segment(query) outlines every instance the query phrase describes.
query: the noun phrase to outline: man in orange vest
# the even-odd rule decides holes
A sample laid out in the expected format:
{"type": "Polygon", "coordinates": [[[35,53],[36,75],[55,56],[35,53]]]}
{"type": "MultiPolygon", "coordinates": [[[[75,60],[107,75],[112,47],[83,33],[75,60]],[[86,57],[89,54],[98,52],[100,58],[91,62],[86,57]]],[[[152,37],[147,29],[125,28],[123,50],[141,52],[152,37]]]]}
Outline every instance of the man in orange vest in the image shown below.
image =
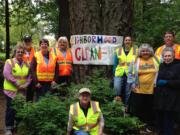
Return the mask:
{"type": "MultiPolygon", "coordinates": [[[[32,37],[28,35],[25,35],[23,38],[23,43],[25,51],[24,55],[23,56],[23,61],[24,61],[30,65],[31,62],[35,54],[35,49],[33,48],[32,37]]],[[[33,101],[34,93],[34,91],[33,86],[31,81],[31,84],[28,86],[26,100],[29,101],[33,101]]]]}
{"type": "Polygon", "coordinates": [[[156,50],[155,54],[162,63],[162,53],[164,48],[168,47],[172,47],[174,50],[175,54],[175,58],[180,60],[180,45],[175,43],[174,44],[175,38],[175,37],[174,33],[170,31],[166,31],[164,34],[164,42],[165,44],[161,46],[156,50]]]}
{"type": "Polygon", "coordinates": [[[72,74],[72,64],[73,60],[72,59],[72,55],[70,49],[68,48],[69,44],[67,37],[60,37],[57,42],[56,48],[54,48],[54,52],[57,57],[58,69],[59,69],[58,72],[57,83],[62,84],[60,83],[64,83],[69,84],[70,82],[70,78],[72,74]]]}

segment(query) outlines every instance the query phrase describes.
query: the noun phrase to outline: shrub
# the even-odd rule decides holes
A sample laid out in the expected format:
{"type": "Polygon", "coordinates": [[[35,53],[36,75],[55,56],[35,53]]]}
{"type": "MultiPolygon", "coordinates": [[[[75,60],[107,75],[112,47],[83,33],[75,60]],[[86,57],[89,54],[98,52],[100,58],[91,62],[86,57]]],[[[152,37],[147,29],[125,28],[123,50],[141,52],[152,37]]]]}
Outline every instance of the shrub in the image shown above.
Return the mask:
{"type": "Polygon", "coordinates": [[[125,111],[123,104],[118,102],[111,102],[103,106],[102,107],[102,111],[104,116],[105,122],[105,128],[110,134],[117,135],[134,135],[134,134],[138,135],[139,133],[140,128],[144,127],[143,126],[142,122],[137,118],[135,117],[125,116],[124,109],[125,111]]]}
{"type": "Polygon", "coordinates": [[[68,87],[68,93],[69,91],[68,96],[70,97],[77,98],[78,96],[78,92],[80,88],[86,87],[90,89],[92,93],[92,100],[94,100],[100,102],[100,104],[103,104],[108,103],[108,102],[113,100],[113,89],[109,87],[110,80],[107,78],[106,78],[104,73],[103,70],[99,70],[92,75],[92,76],[87,79],[87,81],[81,84],[76,84],[72,83],[70,87],[68,87]]]}
{"type": "Polygon", "coordinates": [[[21,98],[21,97],[16,96],[18,97],[14,100],[14,107],[17,113],[16,114],[17,118],[21,120],[20,121],[18,125],[18,133],[22,134],[23,135],[61,135],[65,134],[66,130],[68,111],[67,113],[67,108],[66,104],[61,101],[58,97],[54,96],[49,96],[41,99],[39,102],[35,103],[26,103],[24,102],[24,104],[18,105],[19,101],[23,101],[21,98]]]}
{"type": "Polygon", "coordinates": [[[68,111],[70,104],[71,104],[77,101],[78,93],[79,89],[83,87],[87,87],[91,89],[92,93],[92,100],[99,101],[105,120],[105,129],[112,135],[131,135],[138,134],[139,129],[143,126],[141,122],[135,117],[124,116],[124,107],[122,103],[117,103],[113,102],[113,90],[109,86],[110,80],[104,77],[102,71],[98,71],[83,84],[71,84],[71,86],[66,87],[62,86],[58,86],[58,93],[55,95],[50,95],[46,97],[41,99],[38,103],[26,103],[23,96],[17,96],[14,102],[14,107],[17,112],[17,118],[21,119],[18,125],[18,132],[22,135],[63,135],[66,131],[66,127],[68,119],[68,111]]]}

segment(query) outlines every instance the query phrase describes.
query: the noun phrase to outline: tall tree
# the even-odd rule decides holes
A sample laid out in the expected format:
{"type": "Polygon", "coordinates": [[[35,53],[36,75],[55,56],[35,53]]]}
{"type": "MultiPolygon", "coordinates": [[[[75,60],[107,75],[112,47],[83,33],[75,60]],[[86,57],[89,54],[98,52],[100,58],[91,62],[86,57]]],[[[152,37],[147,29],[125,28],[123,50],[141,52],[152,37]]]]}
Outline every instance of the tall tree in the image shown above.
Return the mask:
{"type": "Polygon", "coordinates": [[[66,37],[70,38],[70,26],[69,22],[70,24],[69,17],[69,5],[67,0],[56,0],[57,4],[58,4],[59,14],[59,22],[58,33],[58,37],[63,36],[68,36],[66,37]]]}
{"type": "MultiPolygon", "coordinates": [[[[127,35],[131,35],[132,29],[133,7],[133,1],[131,0],[90,0],[92,1],[86,0],[79,0],[78,2],[75,0],[69,0],[69,4],[70,22],[70,33],[71,35],[78,34],[107,34],[116,35],[118,30],[119,32],[120,30],[119,34],[124,35],[129,34],[127,35]]],[[[88,67],[86,66],[75,66],[76,80],[80,81],[84,81],[85,80],[84,75],[85,77],[87,70],[88,72],[88,67]]]]}
{"type": "Polygon", "coordinates": [[[7,60],[10,56],[10,38],[9,25],[9,1],[7,0],[5,0],[5,17],[6,31],[6,58],[7,60]]]}

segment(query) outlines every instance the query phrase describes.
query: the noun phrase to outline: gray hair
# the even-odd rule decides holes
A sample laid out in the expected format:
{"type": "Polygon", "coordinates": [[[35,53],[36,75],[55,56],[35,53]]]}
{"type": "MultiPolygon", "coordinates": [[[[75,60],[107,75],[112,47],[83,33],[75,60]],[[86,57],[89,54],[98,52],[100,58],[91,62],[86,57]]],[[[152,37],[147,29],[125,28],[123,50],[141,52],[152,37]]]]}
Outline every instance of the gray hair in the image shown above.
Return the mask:
{"type": "Polygon", "coordinates": [[[143,45],[142,43],[138,50],[138,57],[141,57],[141,51],[144,49],[148,49],[150,51],[150,55],[153,56],[154,55],[154,51],[152,47],[147,43],[143,43],[143,45]]]}
{"type": "Polygon", "coordinates": [[[67,41],[67,49],[69,46],[69,42],[67,37],[65,36],[61,36],[63,37],[59,37],[56,43],[56,47],[58,47],[58,42],[62,40],[65,41],[67,41]]]}
{"type": "Polygon", "coordinates": [[[163,49],[162,53],[162,57],[164,57],[164,54],[167,52],[171,52],[172,56],[175,57],[175,53],[173,48],[171,47],[167,47],[163,49]]]}

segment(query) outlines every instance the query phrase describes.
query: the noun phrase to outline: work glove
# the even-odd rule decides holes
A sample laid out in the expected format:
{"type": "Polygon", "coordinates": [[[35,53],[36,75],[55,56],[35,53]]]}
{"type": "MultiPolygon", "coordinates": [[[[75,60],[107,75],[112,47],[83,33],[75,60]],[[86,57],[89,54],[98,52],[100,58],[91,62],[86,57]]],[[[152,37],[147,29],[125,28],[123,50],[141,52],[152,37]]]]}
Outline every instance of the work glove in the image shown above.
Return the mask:
{"type": "Polygon", "coordinates": [[[167,80],[158,80],[157,85],[159,87],[165,86],[167,84],[167,80]]]}

